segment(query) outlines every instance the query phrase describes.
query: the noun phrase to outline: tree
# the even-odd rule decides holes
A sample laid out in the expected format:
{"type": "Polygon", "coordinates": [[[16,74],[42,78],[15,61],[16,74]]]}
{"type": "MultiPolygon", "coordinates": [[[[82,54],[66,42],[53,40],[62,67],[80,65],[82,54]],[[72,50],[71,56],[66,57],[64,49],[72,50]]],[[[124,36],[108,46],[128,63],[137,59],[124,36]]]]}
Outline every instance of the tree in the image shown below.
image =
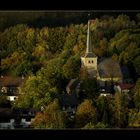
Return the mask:
{"type": "Polygon", "coordinates": [[[58,100],[55,100],[47,106],[44,112],[40,113],[38,113],[35,117],[34,121],[32,122],[32,126],[35,128],[39,128],[54,129],[58,129],[65,128],[66,114],[60,110],[60,109],[59,105],[58,100]]]}
{"type": "Polygon", "coordinates": [[[49,29],[49,33],[48,37],[46,41],[48,42],[48,48],[49,50],[52,54],[58,52],[62,51],[62,49],[63,49],[66,37],[66,33],[67,33],[65,29],[61,27],[55,27],[57,28],[53,28],[49,29]]]}
{"type": "Polygon", "coordinates": [[[106,38],[105,37],[99,41],[99,46],[95,48],[94,49],[95,54],[99,57],[106,57],[108,54],[107,55],[108,51],[108,42],[106,38]]]}
{"type": "Polygon", "coordinates": [[[2,106],[2,105],[7,103],[7,96],[0,92],[0,106],[2,106]]]}
{"type": "Polygon", "coordinates": [[[98,118],[98,122],[107,126],[113,126],[114,124],[113,116],[115,112],[114,109],[114,99],[112,97],[108,97],[100,96],[96,99],[97,110],[98,118]]]}
{"type": "Polygon", "coordinates": [[[136,109],[131,109],[129,110],[129,114],[128,123],[129,121],[128,127],[137,128],[137,127],[140,128],[140,111],[139,111],[136,109]]]}
{"type": "Polygon", "coordinates": [[[115,109],[114,117],[115,121],[114,119],[115,123],[115,127],[119,127],[122,128],[123,126],[123,128],[127,126],[128,124],[128,100],[127,96],[120,93],[115,93],[114,105],[115,109]]]}
{"type": "Polygon", "coordinates": [[[137,75],[140,76],[140,56],[136,57],[133,61],[133,62],[137,75]]]}
{"type": "Polygon", "coordinates": [[[49,82],[45,79],[39,76],[31,76],[30,78],[26,80],[26,81],[21,89],[21,92],[18,99],[16,100],[14,105],[13,106],[13,107],[28,108],[35,108],[40,109],[40,107],[48,104],[54,100],[52,99],[54,99],[57,92],[57,89],[55,87],[51,87],[49,82]]]}
{"type": "Polygon", "coordinates": [[[6,57],[6,58],[1,60],[2,71],[10,71],[10,72],[15,74],[13,75],[19,75],[23,72],[21,71],[15,72],[17,67],[20,65],[24,58],[25,54],[23,53],[21,53],[17,51],[14,52],[10,55],[12,56],[6,57]]]}
{"type": "Polygon", "coordinates": [[[46,78],[47,82],[48,80],[49,82],[51,86],[51,87],[55,87],[57,88],[59,93],[65,88],[65,86],[66,78],[64,76],[63,69],[62,69],[64,64],[66,60],[62,58],[58,57],[53,59],[52,59],[48,61],[47,62],[46,66],[39,71],[38,74],[45,78],[46,78]]]}
{"type": "Polygon", "coordinates": [[[96,118],[97,120],[96,115],[96,110],[92,103],[92,101],[90,100],[85,99],[84,102],[83,102],[78,106],[75,117],[75,126],[76,128],[80,128],[84,127],[87,123],[92,122],[92,123],[96,123],[96,118]]]}
{"type": "Polygon", "coordinates": [[[87,99],[85,98],[89,99],[92,99],[97,96],[98,96],[99,85],[98,84],[96,80],[97,79],[91,78],[87,78],[83,80],[82,81],[80,87],[80,93],[79,94],[81,99],[87,99]]]}
{"type": "Polygon", "coordinates": [[[64,75],[67,79],[70,79],[77,78],[79,75],[80,68],[81,64],[80,66],[81,62],[80,57],[77,55],[73,56],[71,56],[64,65],[63,67],[63,71],[64,75]]]}
{"type": "Polygon", "coordinates": [[[135,108],[139,110],[140,110],[140,79],[138,79],[136,83],[135,87],[134,100],[135,108]]]}
{"type": "Polygon", "coordinates": [[[75,27],[72,23],[72,25],[70,25],[67,36],[66,35],[66,39],[64,45],[64,49],[71,49],[72,50],[75,45],[76,45],[78,36],[78,29],[76,27],[76,25],[75,27]]]}

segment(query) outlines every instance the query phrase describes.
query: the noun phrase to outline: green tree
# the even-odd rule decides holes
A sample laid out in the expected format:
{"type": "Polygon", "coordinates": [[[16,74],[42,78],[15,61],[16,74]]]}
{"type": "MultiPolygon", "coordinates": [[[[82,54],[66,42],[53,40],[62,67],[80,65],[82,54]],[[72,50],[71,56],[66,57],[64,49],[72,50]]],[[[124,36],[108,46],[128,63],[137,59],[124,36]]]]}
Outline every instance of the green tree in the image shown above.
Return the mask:
{"type": "Polygon", "coordinates": [[[57,28],[53,28],[49,29],[49,34],[47,40],[46,40],[48,44],[49,52],[50,50],[52,54],[58,52],[62,51],[62,49],[63,49],[66,37],[66,30],[64,28],[60,27],[55,27],[57,28]]]}
{"type": "Polygon", "coordinates": [[[46,78],[47,82],[48,80],[52,88],[53,87],[57,87],[57,88],[61,93],[62,91],[63,90],[65,86],[66,78],[65,78],[63,73],[63,69],[62,69],[65,62],[65,59],[63,59],[58,57],[53,59],[52,59],[48,61],[47,62],[47,63],[44,69],[43,67],[38,73],[42,77],[46,78]]]}
{"type": "Polygon", "coordinates": [[[98,96],[99,85],[98,84],[96,80],[97,79],[91,78],[87,78],[83,80],[82,80],[80,88],[80,92],[79,95],[80,95],[82,99],[89,98],[87,99],[92,99],[97,96],[98,96]]]}
{"type": "Polygon", "coordinates": [[[63,68],[64,75],[67,79],[71,79],[75,78],[79,76],[80,67],[81,65],[80,66],[81,62],[80,57],[77,55],[73,56],[71,56],[64,65],[63,68]]]}
{"type": "Polygon", "coordinates": [[[28,79],[27,79],[25,83],[21,89],[21,92],[18,99],[16,100],[14,105],[13,106],[13,107],[30,108],[36,108],[40,109],[40,107],[48,104],[54,100],[52,99],[54,99],[57,92],[57,89],[55,87],[51,87],[49,82],[45,79],[41,78],[43,77],[37,76],[32,76],[28,79]]]}
{"type": "Polygon", "coordinates": [[[104,124],[105,125],[110,126],[114,126],[114,120],[113,116],[115,112],[114,107],[114,99],[112,97],[106,96],[108,97],[100,96],[96,99],[97,110],[98,116],[98,122],[100,122],[104,124]]]}

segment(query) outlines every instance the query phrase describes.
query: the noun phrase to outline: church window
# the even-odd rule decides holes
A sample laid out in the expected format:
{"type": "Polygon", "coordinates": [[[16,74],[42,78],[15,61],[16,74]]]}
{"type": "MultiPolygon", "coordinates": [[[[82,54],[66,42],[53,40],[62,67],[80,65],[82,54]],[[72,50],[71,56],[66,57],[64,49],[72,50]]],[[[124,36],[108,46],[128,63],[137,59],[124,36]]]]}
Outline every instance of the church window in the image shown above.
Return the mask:
{"type": "Polygon", "coordinates": [[[92,62],[93,64],[93,59],[92,62]]]}
{"type": "Polygon", "coordinates": [[[90,64],[90,61],[89,62],[90,64]]]}

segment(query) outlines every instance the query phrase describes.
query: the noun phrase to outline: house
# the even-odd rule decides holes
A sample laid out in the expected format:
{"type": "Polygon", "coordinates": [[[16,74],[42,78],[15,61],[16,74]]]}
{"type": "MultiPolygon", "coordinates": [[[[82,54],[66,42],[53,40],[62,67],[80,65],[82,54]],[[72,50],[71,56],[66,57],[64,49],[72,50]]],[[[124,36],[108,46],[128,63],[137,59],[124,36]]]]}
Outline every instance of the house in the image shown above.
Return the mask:
{"type": "Polygon", "coordinates": [[[103,97],[111,96],[111,94],[109,93],[101,93],[100,96],[105,96],[103,97]]]}
{"type": "Polygon", "coordinates": [[[12,101],[14,101],[17,97],[18,93],[19,95],[20,86],[25,82],[26,78],[22,77],[5,76],[1,76],[0,79],[0,87],[1,93],[5,94],[6,96],[7,94],[7,100],[12,101]]]}
{"type": "Polygon", "coordinates": [[[25,119],[27,118],[22,118],[20,124],[22,127],[23,128],[29,128],[30,127],[32,122],[34,119],[35,118],[25,119]]]}
{"type": "Polygon", "coordinates": [[[0,107],[0,129],[14,129],[14,118],[15,116],[10,108],[4,108],[0,107]]]}
{"type": "Polygon", "coordinates": [[[21,108],[17,109],[4,108],[0,108],[0,129],[9,129],[24,128],[29,128],[31,127],[31,123],[34,119],[35,116],[38,111],[39,113],[39,110],[33,109],[25,109],[21,108]]]}
{"type": "Polygon", "coordinates": [[[113,87],[117,89],[114,91],[122,93],[127,93],[136,85],[132,84],[126,83],[123,83],[116,85],[113,87]]]}
{"type": "Polygon", "coordinates": [[[80,86],[80,80],[79,82],[78,78],[74,78],[76,79],[71,79],[67,86],[66,87],[66,92],[69,94],[79,90],[80,86]]]}
{"type": "Polygon", "coordinates": [[[14,119],[11,119],[5,122],[0,122],[0,129],[14,129],[14,125],[15,121],[14,119]]]}
{"type": "Polygon", "coordinates": [[[61,107],[66,109],[67,108],[72,107],[73,108],[77,107],[78,103],[78,98],[76,93],[71,94],[67,94],[65,93],[63,94],[59,97],[60,107],[61,105],[61,107]]]}

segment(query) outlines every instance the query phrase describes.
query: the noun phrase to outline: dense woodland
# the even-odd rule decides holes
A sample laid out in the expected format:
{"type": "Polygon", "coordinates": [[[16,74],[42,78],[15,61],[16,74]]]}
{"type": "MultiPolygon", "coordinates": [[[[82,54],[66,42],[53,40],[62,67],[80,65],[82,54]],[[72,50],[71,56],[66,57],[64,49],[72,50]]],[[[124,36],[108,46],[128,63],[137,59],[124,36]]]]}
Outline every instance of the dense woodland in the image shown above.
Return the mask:
{"type": "MultiPolygon", "coordinates": [[[[0,71],[2,75],[22,76],[29,77],[21,88],[19,98],[12,104],[13,108],[40,108],[41,106],[45,106],[45,111],[37,114],[33,123],[33,127],[38,128],[80,128],[84,129],[95,128],[113,128],[140,127],[140,14],[130,15],[123,14],[94,16],[88,17],[86,13],[73,13],[69,14],[65,13],[62,19],[61,13],[52,13],[47,15],[47,13],[26,13],[21,19],[21,14],[10,13],[0,13],[0,31],[1,67],[0,71]],[[104,97],[98,96],[98,89],[96,81],[88,79],[85,72],[82,72],[80,56],[85,53],[87,32],[87,20],[90,18],[94,18],[95,22],[91,24],[93,51],[99,58],[106,57],[110,57],[119,62],[120,65],[124,65],[128,67],[132,78],[136,84],[134,89],[128,94],[115,93],[114,97],[104,97]],[[68,115],[60,110],[59,103],[57,99],[58,96],[65,93],[65,88],[71,78],[78,78],[84,81],[83,82],[82,88],[86,89],[86,94],[79,94],[79,104],[77,108],[76,114],[74,119],[69,119],[68,115]]],[[[4,102],[4,97],[0,96],[0,102],[4,102]]]]}

